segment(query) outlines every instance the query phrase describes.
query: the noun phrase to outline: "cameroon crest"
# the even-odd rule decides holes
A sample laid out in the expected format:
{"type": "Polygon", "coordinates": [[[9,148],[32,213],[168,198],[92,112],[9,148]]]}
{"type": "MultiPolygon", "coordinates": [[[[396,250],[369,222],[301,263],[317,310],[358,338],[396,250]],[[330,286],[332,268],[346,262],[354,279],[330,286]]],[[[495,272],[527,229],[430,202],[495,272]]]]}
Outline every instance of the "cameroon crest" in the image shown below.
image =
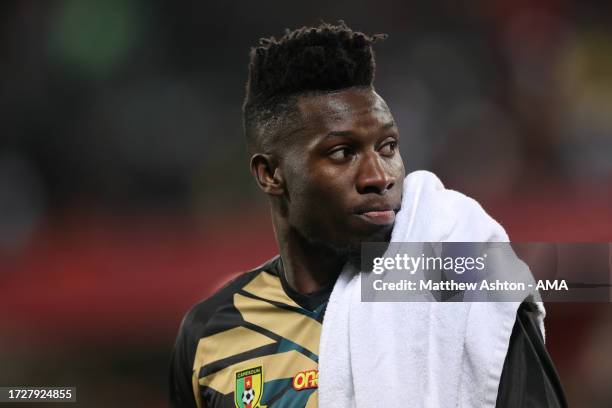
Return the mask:
{"type": "Polygon", "coordinates": [[[235,387],[235,403],[237,408],[264,408],[259,406],[263,392],[263,366],[259,366],[236,372],[235,387]]]}

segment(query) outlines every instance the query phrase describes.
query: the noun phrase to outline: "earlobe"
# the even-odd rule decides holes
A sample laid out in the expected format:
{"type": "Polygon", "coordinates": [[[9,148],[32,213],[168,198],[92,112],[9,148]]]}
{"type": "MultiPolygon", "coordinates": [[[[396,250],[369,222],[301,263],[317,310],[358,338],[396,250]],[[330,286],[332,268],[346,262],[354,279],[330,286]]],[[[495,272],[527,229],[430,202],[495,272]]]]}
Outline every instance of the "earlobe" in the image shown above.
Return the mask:
{"type": "Polygon", "coordinates": [[[265,193],[273,195],[282,195],[284,192],[284,181],[281,170],[277,163],[271,155],[258,153],[252,156],[250,164],[251,172],[259,186],[265,193]]]}

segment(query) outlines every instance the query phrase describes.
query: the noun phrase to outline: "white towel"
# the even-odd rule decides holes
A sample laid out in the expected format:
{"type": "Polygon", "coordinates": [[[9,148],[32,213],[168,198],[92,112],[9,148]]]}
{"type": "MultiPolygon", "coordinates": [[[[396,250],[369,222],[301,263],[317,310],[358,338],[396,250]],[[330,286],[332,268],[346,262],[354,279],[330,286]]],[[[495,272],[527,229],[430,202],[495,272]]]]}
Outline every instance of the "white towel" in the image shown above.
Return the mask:
{"type": "MultiPolygon", "coordinates": [[[[406,302],[402,303],[362,302],[359,273],[347,265],[334,286],[323,322],[319,360],[319,404],[320,408],[343,407],[356,407],[360,408],[409,406],[414,407],[494,407],[501,374],[519,302],[406,302]]],[[[397,216],[391,240],[395,242],[508,242],[508,237],[503,228],[488,215],[477,202],[458,192],[446,189],[433,173],[417,170],[405,178],[401,212],[397,216]]],[[[538,302],[540,328],[543,334],[544,307],[538,302]]],[[[531,276],[527,267],[522,270],[531,276]]]]}

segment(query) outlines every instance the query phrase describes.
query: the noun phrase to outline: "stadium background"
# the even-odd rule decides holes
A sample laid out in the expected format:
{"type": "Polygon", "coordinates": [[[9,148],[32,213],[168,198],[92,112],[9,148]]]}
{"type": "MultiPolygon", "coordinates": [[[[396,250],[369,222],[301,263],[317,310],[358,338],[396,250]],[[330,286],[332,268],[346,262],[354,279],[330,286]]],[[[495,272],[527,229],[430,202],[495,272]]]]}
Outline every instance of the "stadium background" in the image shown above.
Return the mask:
{"type": "MultiPolygon", "coordinates": [[[[168,357],[182,314],[234,274],[263,262],[276,252],[265,201],[248,173],[240,116],[249,48],[261,36],[282,35],[284,28],[344,18],[350,26],[370,33],[387,32],[391,37],[378,46],[377,88],[390,105],[403,135],[401,150],[408,170],[424,168],[435,171],[448,186],[475,197],[505,227],[514,241],[612,241],[612,7],[604,2],[547,0],[539,1],[448,1],[304,2],[104,1],[75,0],[57,1],[22,0],[1,2],[0,21],[0,385],[77,385],[79,407],[165,407],[168,357]]],[[[609,303],[548,305],[548,345],[573,407],[608,407],[612,399],[612,308],[609,303]]]]}

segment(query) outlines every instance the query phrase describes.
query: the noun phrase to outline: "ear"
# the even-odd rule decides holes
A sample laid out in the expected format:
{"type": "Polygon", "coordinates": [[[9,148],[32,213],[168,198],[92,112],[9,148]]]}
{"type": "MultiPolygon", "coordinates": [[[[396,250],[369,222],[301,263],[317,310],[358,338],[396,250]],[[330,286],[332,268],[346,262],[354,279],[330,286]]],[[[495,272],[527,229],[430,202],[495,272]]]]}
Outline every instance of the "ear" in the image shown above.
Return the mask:
{"type": "Polygon", "coordinates": [[[253,175],[259,186],[265,193],[273,195],[283,195],[285,190],[285,185],[281,170],[272,156],[267,154],[257,153],[251,157],[250,166],[252,175],[253,175]]]}

